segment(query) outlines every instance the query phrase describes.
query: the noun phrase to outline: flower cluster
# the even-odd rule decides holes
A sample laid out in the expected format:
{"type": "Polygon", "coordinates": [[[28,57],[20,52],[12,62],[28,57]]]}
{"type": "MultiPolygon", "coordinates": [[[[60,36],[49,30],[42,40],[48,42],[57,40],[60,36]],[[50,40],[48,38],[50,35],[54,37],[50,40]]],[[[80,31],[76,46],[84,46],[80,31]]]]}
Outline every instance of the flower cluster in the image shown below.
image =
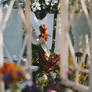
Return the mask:
{"type": "Polygon", "coordinates": [[[3,66],[0,67],[0,75],[2,75],[2,78],[4,82],[9,84],[10,82],[10,84],[15,83],[16,83],[23,80],[24,78],[25,80],[25,73],[26,73],[24,68],[21,66],[17,66],[13,63],[9,62],[5,62],[3,65],[3,66]]]}
{"type": "MultiPolygon", "coordinates": [[[[89,81],[89,74],[88,73],[80,72],[79,73],[79,83],[84,85],[88,85],[89,84],[88,79],[89,81]]],[[[84,65],[81,65],[81,69],[86,69],[87,72],[89,68],[88,67],[86,64],[82,64],[84,65]]]]}

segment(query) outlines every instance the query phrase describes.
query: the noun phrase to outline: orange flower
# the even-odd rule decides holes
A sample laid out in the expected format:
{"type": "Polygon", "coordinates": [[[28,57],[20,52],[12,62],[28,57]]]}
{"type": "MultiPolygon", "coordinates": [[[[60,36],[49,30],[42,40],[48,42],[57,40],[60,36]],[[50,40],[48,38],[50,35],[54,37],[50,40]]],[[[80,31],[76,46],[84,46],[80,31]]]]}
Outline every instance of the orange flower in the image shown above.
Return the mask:
{"type": "Polygon", "coordinates": [[[0,68],[0,73],[4,74],[5,72],[5,68],[3,67],[0,68]]]}
{"type": "Polygon", "coordinates": [[[48,25],[44,24],[42,25],[45,30],[47,30],[47,26],[48,25]]]}
{"type": "Polygon", "coordinates": [[[48,38],[48,36],[52,36],[47,32],[47,25],[46,24],[42,24],[40,27],[40,31],[41,35],[40,35],[43,39],[44,42],[46,42],[48,38]]]}
{"type": "Polygon", "coordinates": [[[19,80],[18,79],[18,76],[16,72],[13,71],[11,74],[12,79],[15,81],[19,80]]]}
{"type": "Polygon", "coordinates": [[[14,64],[10,62],[5,62],[7,63],[3,63],[5,64],[3,65],[6,70],[6,72],[10,72],[14,70],[15,70],[16,67],[15,64],[14,64]]]}

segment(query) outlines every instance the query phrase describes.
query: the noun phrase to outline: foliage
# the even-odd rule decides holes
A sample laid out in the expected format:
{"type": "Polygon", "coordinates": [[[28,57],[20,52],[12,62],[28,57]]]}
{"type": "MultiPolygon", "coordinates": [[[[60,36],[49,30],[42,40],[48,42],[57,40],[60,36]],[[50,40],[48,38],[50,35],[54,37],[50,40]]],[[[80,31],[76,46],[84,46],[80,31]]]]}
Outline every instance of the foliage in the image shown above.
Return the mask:
{"type": "Polygon", "coordinates": [[[48,13],[58,13],[58,5],[59,1],[57,0],[36,0],[32,2],[32,11],[37,15],[35,16],[39,19],[43,19],[46,15],[48,13]]]}
{"type": "MultiPolygon", "coordinates": [[[[80,72],[79,75],[79,83],[85,85],[87,85],[88,87],[89,81],[89,74],[87,73],[80,72]]],[[[88,71],[88,66],[85,64],[84,63],[81,67],[81,69],[87,69],[88,71]]]]}

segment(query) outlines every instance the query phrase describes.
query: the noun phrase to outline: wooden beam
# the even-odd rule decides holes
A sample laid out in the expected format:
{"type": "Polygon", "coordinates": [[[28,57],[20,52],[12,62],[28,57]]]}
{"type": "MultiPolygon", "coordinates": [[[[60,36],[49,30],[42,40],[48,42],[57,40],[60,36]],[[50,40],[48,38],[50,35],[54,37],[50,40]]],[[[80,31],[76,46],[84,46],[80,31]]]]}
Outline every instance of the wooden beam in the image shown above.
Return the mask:
{"type": "MultiPolygon", "coordinates": [[[[3,32],[2,32],[0,28],[0,65],[0,66],[3,65],[3,32]]],[[[2,7],[0,7],[0,27],[1,29],[2,25],[2,19],[3,15],[2,11],[2,7]]]]}
{"type": "Polygon", "coordinates": [[[61,49],[60,47],[61,51],[61,56],[60,69],[60,76],[66,79],[67,79],[68,63],[68,41],[66,33],[67,34],[66,28],[68,24],[68,6],[69,2],[68,4],[69,0],[64,1],[66,0],[60,0],[60,12],[61,26],[61,49]]]}
{"type": "Polygon", "coordinates": [[[27,33],[28,37],[27,48],[27,58],[29,70],[31,77],[31,79],[30,79],[32,83],[32,45],[31,32],[31,25],[30,20],[31,22],[30,16],[31,8],[30,10],[31,1],[30,0],[26,0],[25,5],[26,3],[25,10],[25,14],[27,26],[28,31],[27,29],[27,33]]]}
{"type": "Polygon", "coordinates": [[[91,26],[90,27],[90,76],[89,81],[90,87],[89,92],[92,92],[92,0],[90,0],[90,11],[91,15],[90,19],[91,17],[90,22],[91,26]]]}
{"type": "MultiPolygon", "coordinates": [[[[1,67],[3,64],[3,32],[2,32],[0,28],[0,65],[1,67]]],[[[0,74],[0,92],[4,92],[5,91],[4,88],[4,82],[2,80],[2,76],[0,74]]],[[[2,10],[2,6],[0,6],[0,27],[1,29],[2,23],[2,16],[3,18],[2,10]]],[[[0,1],[1,1],[2,0],[0,0],[0,1]]]]}
{"type": "MultiPolygon", "coordinates": [[[[73,82],[69,80],[64,79],[60,82],[63,84],[73,89],[75,89],[82,92],[88,92],[89,91],[89,87],[87,86],[82,85],[80,84],[76,84],[76,82],[73,82]]],[[[92,90],[90,91],[92,92],[92,90]]]]}
{"type": "Polygon", "coordinates": [[[92,92],[92,0],[90,0],[90,13],[91,17],[90,17],[86,6],[85,1],[81,0],[81,4],[84,12],[89,26],[90,32],[90,72],[89,85],[90,87],[89,92],[92,92]]]}
{"type": "Polygon", "coordinates": [[[10,0],[10,3],[7,10],[4,20],[3,19],[2,24],[1,31],[5,31],[4,30],[7,24],[7,22],[11,13],[15,0],[10,0]]]}
{"type": "Polygon", "coordinates": [[[69,65],[69,68],[77,71],[78,70],[81,72],[86,73],[90,73],[88,69],[81,69],[80,67],[72,66],[69,65]]]}

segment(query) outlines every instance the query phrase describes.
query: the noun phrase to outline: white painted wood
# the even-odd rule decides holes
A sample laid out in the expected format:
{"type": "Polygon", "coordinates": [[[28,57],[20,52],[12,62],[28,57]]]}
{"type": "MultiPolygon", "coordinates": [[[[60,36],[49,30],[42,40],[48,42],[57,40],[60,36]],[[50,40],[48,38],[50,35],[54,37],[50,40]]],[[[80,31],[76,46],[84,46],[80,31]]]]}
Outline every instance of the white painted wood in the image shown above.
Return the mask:
{"type": "MultiPolygon", "coordinates": [[[[90,76],[89,81],[90,79],[89,84],[90,87],[89,92],[92,92],[92,16],[90,17],[89,17],[89,13],[88,13],[86,5],[84,1],[82,0],[81,0],[81,4],[84,12],[86,16],[88,24],[89,24],[90,32],[90,76]]],[[[91,11],[92,7],[92,0],[90,2],[90,12],[91,14],[90,15],[92,15],[92,9],[91,11]]]]}
{"type": "MultiPolygon", "coordinates": [[[[2,12],[2,8],[0,6],[0,65],[3,65],[3,30],[4,30],[8,20],[10,14],[14,3],[14,0],[11,0],[10,3],[10,5],[7,12],[4,20],[2,20],[3,18],[2,19],[3,15],[2,12]]],[[[4,83],[2,80],[1,76],[0,78],[0,92],[5,92],[4,83]]],[[[0,0],[0,1],[1,1],[2,0],[0,0]]]]}
{"type": "MultiPolygon", "coordinates": [[[[64,80],[62,80],[62,83],[65,85],[69,87],[72,87],[73,89],[76,89],[83,92],[88,92],[89,89],[90,88],[82,85],[81,85],[78,83],[78,76],[76,77],[76,82],[71,82],[72,81],[66,80],[64,79],[64,80]],[[77,83],[76,83],[77,82],[77,83]]],[[[62,22],[64,22],[65,20],[62,19],[65,19],[65,13],[64,13],[65,11],[64,10],[65,10],[65,4],[64,4],[65,2],[63,0],[61,0],[61,2],[60,2],[62,5],[60,8],[62,8],[60,9],[60,13],[61,13],[61,21],[62,21],[61,24],[63,26],[63,28],[61,27],[62,31],[64,27],[64,23],[62,23],[62,22]],[[64,16],[63,18],[62,16],[64,16]],[[64,11],[64,12],[63,12],[64,11]]],[[[63,44],[64,44],[64,46],[61,46],[61,51],[65,51],[66,52],[65,48],[66,46],[65,45],[66,45],[65,43],[67,43],[67,41],[65,40],[67,38],[65,37],[65,33],[64,32],[62,32],[63,33],[63,35],[61,35],[62,37],[61,41],[62,41],[63,44]],[[62,41],[62,39],[65,41],[62,41]],[[66,42],[64,43],[64,42],[66,42]],[[62,48],[62,47],[64,47],[62,48]],[[65,46],[65,47],[64,46],[65,46]]],[[[61,54],[61,66],[60,67],[63,67],[61,69],[63,69],[61,71],[63,71],[61,72],[61,76],[62,74],[65,75],[63,74],[64,73],[64,68],[67,68],[64,66],[64,64],[62,64],[62,60],[64,60],[64,58],[62,59],[62,56],[66,57],[64,56],[64,53],[61,54]],[[63,73],[62,73],[63,72],[63,73]]],[[[89,26],[91,22],[89,22],[90,21],[88,16],[87,11],[84,11],[87,17],[88,20],[89,26]]],[[[78,69],[78,67],[77,67],[77,73],[76,74],[78,74],[78,73],[81,69],[78,69]]],[[[85,9],[85,7],[82,8],[85,9]]],[[[92,79],[92,76],[90,75],[92,79]]],[[[92,82],[90,84],[92,84],[92,82]]],[[[92,85],[91,88],[92,88],[92,85]]],[[[90,91],[91,92],[92,90],[90,91]]],[[[81,0],[81,1],[83,1],[81,0]]],[[[66,77],[64,76],[64,77],[66,77]]],[[[83,5],[83,4],[82,4],[83,5]]],[[[91,43],[92,43],[92,42],[91,43]]],[[[62,45],[62,44],[61,44],[62,45]]],[[[92,45],[91,45],[92,46],[92,45]]],[[[67,47],[68,48],[68,47],[67,47]]],[[[92,72],[92,71],[91,72],[92,72]]]]}
{"type": "Polygon", "coordinates": [[[6,14],[6,15],[3,21],[2,20],[2,25],[1,30],[3,31],[5,28],[7,24],[7,22],[11,13],[13,5],[15,1],[16,0],[11,0],[7,11],[6,14]]]}
{"type": "Polygon", "coordinates": [[[81,72],[85,73],[89,73],[90,71],[87,69],[82,69],[79,67],[73,66],[69,66],[70,69],[73,69],[77,71],[78,70],[81,72]]]}
{"type": "Polygon", "coordinates": [[[91,35],[90,44],[90,80],[89,78],[90,82],[89,80],[90,84],[90,91],[88,92],[92,92],[92,28],[90,34],[91,35]]]}
{"type": "MultiPolygon", "coordinates": [[[[3,64],[3,32],[2,32],[0,28],[0,66],[3,64]]],[[[1,29],[2,23],[2,19],[3,15],[2,10],[2,6],[0,6],[0,27],[1,29]]],[[[1,1],[2,0],[0,0],[0,1],[1,1]]]]}
{"type": "Polygon", "coordinates": [[[61,49],[60,47],[61,51],[61,56],[60,69],[61,67],[60,72],[60,76],[66,79],[67,79],[68,63],[68,43],[67,34],[66,36],[67,32],[66,30],[68,23],[68,2],[70,1],[66,0],[67,1],[63,0],[60,0],[60,10],[61,24],[61,49]]]}
{"type": "Polygon", "coordinates": [[[24,39],[23,45],[19,54],[18,65],[22,64],[21,63],[21,60],[26,46],[27,44],[28,36],[27,33],[24,39]]]}
{"type": "MultiPolygon", "coordinates": [[[[2,32],[0,28],[0,65],[1,67],[3,64],[3,32],[2,32]]],[[[2,80],[2,76],[0,74],[0,92],[4,92],[5,88],[4,90],[4,82],[2,80]]],[[[2,10],[2,6],[0,6],[0,27],[1,29],[2,23],[2,15],[3,17],[2,10]]],[[[2,0],[0,0],[0,1],[1,1],[2,0]]]]}
{"type": "Polygon", "coordinates": [[[3,65],[3,33],[0,29],[0,66],[3,65]]]}
{"type": "Polygon", "coordinates": [[[31,76],[30,82],[32,82],[32,42],[31,35],[31,31],[32,27],[31,29],[30,17],[30,13],[31,9],[30,10],[31,1],[30,0],[26,0],[25,5],[26,3],[25,11],[26,9],[25,13],[26,21],[28,30],[27,31],[28,38],[27,47],[27,59],[29,67],[29,71],[31,76]]]}
{"type": "MultiPolygon", "coordinates": [[[[10,4],[6,13],[6,15],[4,19],[4,21],[3,19],[2,21],[3,17],[2,14],[4,13],[1,13],[0,12],[0,16],[2,16],[0,20],[2,20],[1,22],[0,23],[1,23],[0,26],[0,36],[1,44],[2,42],[1,38],[2,40],[3,38],[2,37],[2,33],[1,32],[3,32],[7,24],[7,22],[11,13],[12,8],[15,0],[11,0],[10,3],[10,4]]],[[[0,56],[2,57],[1,54],[0,56]]],[[[1,12],[1,9],[0,11],[1,12]]],[[[1,48],[1,50],[2,50],[2,49],[1,48]]],[[[1,61],[2,61],[2,60],[1,59],[1,61]]]]}
{"type": "Polygon", "coordinates": [[[0,77],[0,92],[5,92],[4,83],[0,77]]]}
{"type": "Polygon", "coordinates": [[[75,55],[75,51],[72,44],[69,34],[68,32],[67,35],[68,43],[71,54],[72,58],[73,58],[73,62],[76,67],[78,66],[77,61],[75,55]]]}
{"type": "Polygon", "coordinates": [[[90,63],[90,48],[89,43],[90,45],[89,36],[87,34],[85,38],[86,38],[86,51],[88,55],[88,59],[87,64],[89,67],[90,63]]]}
{"type": "MultiPolygon", "coordinates": [[[[89,91],[89,87],[88,86],[80,85],[82,84],[77,84],[74,82],[73,82],[65,79],[61,81],[61,83],[73,89],[75,89],[82,92],[88,92],[89,91]]],[[[90,91],[91,92],[92,92],[92,90],[90,91]]]]}
{"type": "MultiPolygon", "coordinates": [[[[27,44],[28,36],[27,32],[26,32],[23,44],[22,48],[19,54],[18,65],[19,65],[23,55],[24,51],[25,48],[27,44]]],[[[19,10],[18,11],[21,18],[25,26],[26,30],[28,30],[27,23],[25,16],[21,7],[19,5],[19,10]]]]}
{"type": "Polygon", "coordinates": [[[90,7],[91,17],[90,22],[91,20],[90,33],[90,37],[91,35],[90,42],[90,80],[89,78],[90,82],[89,80],[90,88],[89,92],[92,92],[92,0],[90,0],[90,7]]]}

